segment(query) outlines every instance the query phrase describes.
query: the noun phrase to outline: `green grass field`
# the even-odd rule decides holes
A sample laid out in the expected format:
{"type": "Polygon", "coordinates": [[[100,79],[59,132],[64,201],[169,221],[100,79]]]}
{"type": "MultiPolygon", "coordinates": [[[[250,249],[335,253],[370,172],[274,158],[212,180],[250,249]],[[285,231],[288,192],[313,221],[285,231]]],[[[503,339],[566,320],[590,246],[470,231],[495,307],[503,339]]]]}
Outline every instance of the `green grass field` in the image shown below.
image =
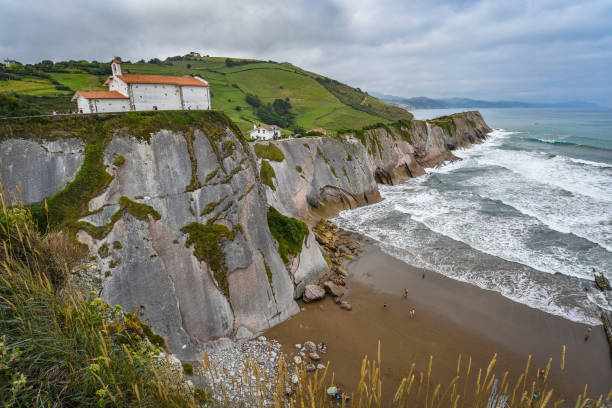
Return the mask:
{"type": "MultiPolygon", "coordinates": [[[[204,58],[185,59],[158,64],[146,63],[123,63],[121,69],[130,73],[168,75],[199,75],[211,84],[213,109],[224,111],[244,132],[252,127],[254,123],[260,123],[253,107],[245,102],[246,93],[257,95],[265,103],[270,103],[279,98],[289,98],[295,118],[295,126],[307,128],[321,127],[331,131],[349,128],[359,128],[373,123],[394,121],[403,118],[410,118],[411,114],[394,106],[385,103],[349,86],[289,64],[281,64],[272,62],[232,59],[239,63],[234,66],[226,66],[226,57],[202,57],[204,58]]],[[[23,95],[44,96],[66,96],[79,89],[92,90],[104,90],[103,82],[106,77],[81,72],[78,67],[60,72],[49,72],[49,77],[72,91],[60,91],[46,78],[23,78],[23,80],[0,80],[0,92],[10,92],[23,95]]]]}

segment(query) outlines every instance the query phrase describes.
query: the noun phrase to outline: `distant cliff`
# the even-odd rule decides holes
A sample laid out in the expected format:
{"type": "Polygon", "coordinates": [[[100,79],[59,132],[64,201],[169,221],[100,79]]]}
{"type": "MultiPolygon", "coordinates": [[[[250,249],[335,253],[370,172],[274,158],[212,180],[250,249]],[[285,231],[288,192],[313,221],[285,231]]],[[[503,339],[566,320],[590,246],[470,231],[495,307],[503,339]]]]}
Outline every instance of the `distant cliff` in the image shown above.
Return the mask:
{"type": "Polygon", "coordinates": [[[301,296],[304,285],[316,281],[329,270],[314,236],[301,221],[284,218],[279,221],[304,225],[301,251],[288,255],[279,248],[279,236],[273,237],[268,220],[271,205],[285,215],[307,221],[380,200],[377,182],[395,184],[424,173],[424,168],[453,158],[452,149],[483,141],[490,130],[478,112],[469,112],[431,121],[405,121],[358,131],[347,131],[344,136],[295,139],[248,145],[235,125],[219,112],[141,112],[124,114],[0,120],[0,170],[4,187],[29,205],[41,228],[61,228],[72,232],[77,240],[86,245],[95,261],[73,274],[74,283],[99,292],[108,303],[121,305],[128,310],[137,309],[148,319],[153,330],[166,337],[173,352],[183,359],[196,359],[202,343],[219,337],[248,335],[279,323],[300,310],[293,299],[301,296]]]}
{"type": "Polygon", "coordinates": [[[258,157],[259,167],[265,160],[273,171],[272,184],[266,187],[267,198],[269,203],[293,216],[308,219],[381,200],[376,183],[396,184],[425,173],[424,168],[436,166],[448,160],[456,160],[451,150],[482,142],[490,131],[479,112],[471,111],[429,121],[402,121],[389,125],[379,124],[368,129],[347,131],[341,137],[323,137],[282,140],[271,143],[283,152],[284,159],[280,161],[270,160],[263,154],[258,157]]]}

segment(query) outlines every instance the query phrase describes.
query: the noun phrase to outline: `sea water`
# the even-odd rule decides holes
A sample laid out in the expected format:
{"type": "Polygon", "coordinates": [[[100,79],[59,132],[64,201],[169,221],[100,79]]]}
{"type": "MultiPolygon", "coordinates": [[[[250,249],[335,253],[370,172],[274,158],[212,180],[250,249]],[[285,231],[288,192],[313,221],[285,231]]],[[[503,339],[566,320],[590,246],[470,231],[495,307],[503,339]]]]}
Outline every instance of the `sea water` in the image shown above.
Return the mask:
{"type": "MultiPolygon", "coordinates": [[[[386,252],[413,265],[433,270],[450,277],[496,291],[513,300],[572,320],[593,324],[599,323],[599,306],[612,311],[612,294],[598,291],[593,282],[594,271],[612,279],[612,111],[585,111],[526,109],[482,109],[481,113],[489,126],[495,129],[484,143],[453,152],[460,160],[427,170],[426,175],[395,186],[379,186],[384,200],[377,204],[343,212],[334,221],[342,227],[362,233],[378,241],[386,252]]],[[[453,110],[415,110],[416,119],[427,119],[449,114],[453,110]]]]}

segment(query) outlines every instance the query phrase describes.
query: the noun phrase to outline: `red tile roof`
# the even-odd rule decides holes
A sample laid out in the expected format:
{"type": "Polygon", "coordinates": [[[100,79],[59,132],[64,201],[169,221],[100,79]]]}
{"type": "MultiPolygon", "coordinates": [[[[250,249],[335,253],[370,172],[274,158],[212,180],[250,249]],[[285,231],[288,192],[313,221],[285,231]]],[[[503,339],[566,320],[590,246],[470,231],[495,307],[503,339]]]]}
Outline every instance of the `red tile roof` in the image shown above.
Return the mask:
{"type": "Polygon", "coordinates": [[[126,83],[141,84],[169,84],[183,86],[192,86],[209,87],[207,83],[195,78],[188,76],[179,77],[175,76],[149,75],[133,74],[125,74],[116,76],[126,83]]]}
{"type": "Polygon", "coordinates": [[[116,91],[76,91],[73,97],[73,101],[77,94],[78,94],[88,99],[128,99],[128,97],[116,91]]]}

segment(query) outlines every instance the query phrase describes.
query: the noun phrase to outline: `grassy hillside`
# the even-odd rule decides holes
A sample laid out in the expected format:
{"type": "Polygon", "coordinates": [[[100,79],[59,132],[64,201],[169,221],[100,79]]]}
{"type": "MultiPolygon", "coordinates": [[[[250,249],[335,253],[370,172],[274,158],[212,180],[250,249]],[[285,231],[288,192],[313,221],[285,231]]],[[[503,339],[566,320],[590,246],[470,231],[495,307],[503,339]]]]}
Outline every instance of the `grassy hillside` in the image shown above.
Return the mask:
{"type": "MultiPolygon", "coordinates": [[[[255,108],[246,102],[246,94],[257,95],[264,104],[271,103],[276,99],[289,99],[292,107],[291,112],[295,115],[294,126],[306,128],[321,127],[331,130],[347,128],[359,128],[373,123],[394,121],[413,117],[410,113],[372,97],[360,90],[289,64],[251,60],[230,60],[219,57],[173,57],[163,62],[156,60],[122,64],[122,69],[130,73],[173,75],[199,75],[211,83],[213,108],[224,112],[244,130],[249,129],[254,122],[260,123],[255,108]]],[[[46,113],[50,112],[48,104],[32,96],[57,99],[59,110],[68,110],[66,101],[76,89],[99,90],[104,88],[103,81],[110,72],[110,67],[102,63],[72,62],[51,65],[47,62],[24,67],[0,68],[0,98],[9,94],[24,104],[24,111],[46,113]]]]}

